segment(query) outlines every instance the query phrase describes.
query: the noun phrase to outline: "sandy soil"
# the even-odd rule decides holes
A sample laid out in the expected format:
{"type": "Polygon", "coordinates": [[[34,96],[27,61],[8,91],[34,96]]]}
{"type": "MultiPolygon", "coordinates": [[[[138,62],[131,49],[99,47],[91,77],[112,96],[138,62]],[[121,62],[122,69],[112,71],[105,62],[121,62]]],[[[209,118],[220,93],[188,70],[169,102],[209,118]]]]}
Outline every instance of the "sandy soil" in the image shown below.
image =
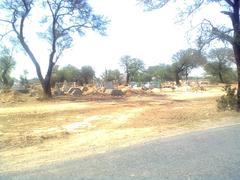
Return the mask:
{"type": "Polygon", "coordinates": [[[137,95],[120,98],[98,97],[71,99],[66,98],[40,102],[36,101],[7,105],[3,104],[0,108],[0,172],[10,172],[30,169],[51,163],[78,158],[94,154],[107,152],[118,148],[125,147],[157,138],[171,136],[193,131],[240,123],[240,118],[239,113],[233,112],[219,112],[216,108],[216,98],[222,94],[221,88],[208,88],[207,91],[193,92],[182,89],[174,92],[170,91],[156,91],[154,95],[147,95],[141,96],[137,95]]]}

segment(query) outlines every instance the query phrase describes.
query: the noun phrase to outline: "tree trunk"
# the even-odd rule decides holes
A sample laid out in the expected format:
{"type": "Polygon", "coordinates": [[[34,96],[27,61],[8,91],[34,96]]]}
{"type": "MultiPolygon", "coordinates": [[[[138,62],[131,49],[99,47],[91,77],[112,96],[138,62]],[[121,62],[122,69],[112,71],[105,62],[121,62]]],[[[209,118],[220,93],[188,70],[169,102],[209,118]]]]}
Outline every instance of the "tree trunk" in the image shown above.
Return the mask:
{"type": "Polygon", "coordinates": [[[188,82],[188,71],[186,67],[185,74],[185,78],[186,84],[190,84],[188,82]]]}
{"type": "Polygon", "coordinates": [[[239,45],[236,43],[234,43],[233,46],[234,54],[236,62],[237,68],[237,83],[238,81],[237,90],[237,111],[240,111],[240,45],[239,45]]]}
{"type": "Polygon", "coordinates": [[[45,99],[46,98],[50,98],[52,97],[51,86],[51,80],[52,72],[54,65],[50,60],[47,73],[44,80],[43,79],[42,86],[45,99]]]}
{"type": "Polygon", "coordinates": [[[44,80],[44,81],[43,85],[44,83],[43,90],[43,94],[45,98],[51,98],[52,96],[51,89],[51,85],[50,80],[44,80]]]}
{"type": "Polygon", "coordinates": [[[86,85],[90,82],[88,82],[88,78],[86,77],[84,77],[84,82],[86,85]]]}
{"type": "Polygon", "coordinates": [[[46,98],[51,98],[52,97],[51,88],[51,78],[48,78],[46,74],[46,78],[45,79],[41,81],[41,85],[43,90],[43,97],[46,98]]]}
{"type": "Polygon", "coordinates": [[[188,81],[188,74],[186,73],[185,78],[186,84],[188,81]]]}
{"type": "Polygon", "coordinates": [[[180,78],[178,73],[177,72],[175,77],[176,83],[177,84],[175,85],[180,86],[180,78]]]}
{"type": "Polygon", "coordinates": [[[128,73],[126,73],[126,85],[128,85],[130,80],[130,74],[128,73]]]}
{"type": "Polygon", "coordinates": [[[240,111],[240,60],[238,60],[237,65],[237,72],[238,78],[237,76],[238,80],[237,93],[237,111],[240,111]]]}
{"type": "Polygon", "coordinates": [[[40,66],[32,52],[24,40],[23,36],[18,36],[19,39],[21,44],[25,50],[26,52],[29,56],[35,67],[39,81],[41,82],[41,85],[43,90],[43,94],[45,98],[50,98],[52,97],[51,90],[51,86],[50,82],[51,78],[51,74],[48,73],[52,73],[53,65],[53,64],[49,64],[48,72],[45,78],[45,80],[42,75],[40,66]],[[50,66],[51,65],[51,68],[50,66]]]}
{"type": "Polygon", "coordinates": [[[222,74],[223,73],[219,72],[219,79],[221,83],[224,83],[223,79],[222,74]]]}
{"type": "Polygon", "coordinates": [[[7,87],[9,84],[8,80],[6,76],[7,76],[7,70],[4,70],[2,74],[3,84],[3,85],[7,87]]]}

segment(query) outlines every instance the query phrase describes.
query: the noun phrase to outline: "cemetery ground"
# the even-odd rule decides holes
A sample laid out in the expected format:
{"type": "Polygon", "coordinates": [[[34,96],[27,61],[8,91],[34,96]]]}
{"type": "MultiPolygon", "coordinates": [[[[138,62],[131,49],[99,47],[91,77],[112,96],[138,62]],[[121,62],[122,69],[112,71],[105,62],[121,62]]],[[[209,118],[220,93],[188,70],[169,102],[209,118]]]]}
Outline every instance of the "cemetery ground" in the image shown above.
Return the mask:
{"type": "Polygon", "coordinates": [[[44,165],[62,161],[85,157],[90,155],[108,152],[118,148],[126,147],[158,138],[162,138],[199,130],[240,123],[240,118],[239,113],[232,111],[219,112],[216,107],[216,99],[223,94],[222,87],[216,86],[208,86],[205,91],[167,90],[161,90],[148,94],[134,94],[121,97],[101,96],[59,97],[49,101],[41,101],[25,96],[19,101],[12,103],[0,103],[0,173],[7,172],[21,171],[39,167],[44,165]]]}

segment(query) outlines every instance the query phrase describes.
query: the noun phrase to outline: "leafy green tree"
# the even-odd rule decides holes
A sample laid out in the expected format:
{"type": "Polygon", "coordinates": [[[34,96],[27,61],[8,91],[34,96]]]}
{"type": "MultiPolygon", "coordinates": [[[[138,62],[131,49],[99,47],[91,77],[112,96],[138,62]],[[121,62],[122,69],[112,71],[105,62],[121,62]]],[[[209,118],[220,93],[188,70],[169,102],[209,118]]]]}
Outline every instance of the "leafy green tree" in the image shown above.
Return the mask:
{"type": "MultiPolygon", "coordinates": [[[[239,42],[240,36],[240,4],[239,0],[198,0],[183,4],[187,6],[185,7],[179,15],[183,18],[188,17],[199,10],[200,8],[204,9],[207,5],[215,3],[219,5],[223,10],[220,12],[228,17],[231,22],[231,26],[223,25],[215,25],[210,21],[205,18],[199,26],[199,35],[197,39],[197,42],[200,49],[204,49],[204,46],[209,45],[212,40],[218,40],[222,41],[231,45],[234,53],[234,57],[237,68],[237,80],[238,84],[237,93],[237,111],[240,111],[240,40],[239,42]]],[[[147,10],[151,10],[165,6],[168,2],[174,2],[174,0],[138,0],[147,10]]]]}
{"type": "MultiPolygon", "coordinates": [[[[94,14],[94,13],[87,0],[41,0],[43,1],[35,0],[19,0],[15,1],[11,0],[2,0],[0,3],[0,9],[1,13],[0,17],[0,21],[3,25],[12,28],[7,32],[3,34],[10,35],[13,33],[36,68],[37,75],[41,83],[45,97],[51,97],[51,77],[53,68],[66,48],[70,48],[72,44],[72,35],[75,31],[81,35],[84,35],[86,29],[91,29],[98,32],[103,35],[104,35],[108,21],[103,16],[94,14]],[[39,12],[38,14],[41,18],[41,32],[36,32],[42,38],[49,43],[49,53],[47,73],[43,76],[39,61],[32,50],[31,45],[28,40],[30,33],[25,33],[25,27],[31,23],[31,21],[35,21],[36,16],[34,14],[35,10],[39,12]]],[[[29,30],[33,31],[33,28],[29,30]]]]}
{"type": "Polygon", "coordinates": [[[140,73],[144,70],[144,65],[143,61],[137,58],[131,58],[131,56],[125,55],[126,56],[122,56],[120,60],[120,64],[123,68],[126,74],[126,84],[130,84],[128,83],[135,78],[136,80],[136,78],[139,74],[140,73]]]}
{"type": "Polygon", "coordinates": [[[121,74],[119,70],[115,69],[116,70],[105,70],[104,74],[103,72],[102,79],[105,81],[109,81],[120,82],[121,80],[121,74]]]}
{"type": "Polygon", "coordinates": [[[218,61],[212,61],[214,62],[209,62],[205,65],[204,69],[206,72],[207,77],[210,81],[214,82],[225,83],[231,83],[237,80],[236,73],[231,67],[224,63],[216,62],[218,61]]]}
{"type": "Polygon", "coordinates": [[[81,72],[80,69],[76,68],[77,67],[70,65],[66,65],[68,66],[65,66],[59,69],[59,66],[55,66],[55,68],[53,70],[52,82],[62,82],[66,81],[71,82],[75,82],[79,80],[81,72]]]}
{"type": "Polygon", "coordinates": [[[74,82],[78,80],[81,73],[81,72],[77,67],[70,65],[68,65],[64,67],[59,71],[58,75],[60,78],[61,82],[63,82],[65,80],[69,82],[74,82]]]}
{"type": "Polygon", "coordinates": [[[236,74],[232,68],[231,66],[233,65],[232,59],[234,58],[233,52],[231,49],[227,48],[215,48],[217,49],[213,49],[210,51],[208,56],[210,59],[206,65],[205,64],[204,69],[209,77],[210,77],[210,80],[222,83],[229,83],[235,81],[236,81],[236,74]]]}
{"type": "Polygon", "coordinates": [[[22,75],[20,75],[20,84],[24,86],[26,89],[29,85],[29,82],[27,78],[28,72],[29,71],[25,70],[24,71],[22,75]]]}
{"type": "Polygon", "coordinates": [[[13,85],[14,81],[13,80],[10,76],[10,75],[12,71],[15,67],[16,63],[13,58],[10,54],[9,50],[8,49],[4,49],[2,52],[2,56],[0,58],[0,84],[2,84],[3,88],[9,88],[13,85]]]}
{"type": "Polygon", "coordinates": [[[55,68],[53,70],[52,82],[54,87],[55,82],[63,82],[65,81],[70,82],[77,82],[83,85],[84,84],[88,84],[92,81],[95,76],[95,72],[91,66],[84,66],[80,69],[72,65],[68,65],[61,68],[58,67],[60,66],[55,66],[55,68]]]}
{"type": "Polygon", "coordinates": [[[151,76],[151,74],[147,71],[149,70],[145,70],[142,72],[138,73],[137,82],[139,82],[139,84],[142,83],[144,83],[152,81],[153,76],[151,76]]]}
{"type": "Polygon", "coordinates": [[[83,66],[80,70],[80,78],[84,84],[88,84],[92,82],[95,76],[95,72],[93,68],[90,66],[83,66]]]}
{"type": "Polygon", "coordinates": [[[173,73],[171,65],[161,64],[160,65],[154,66],[150,66],[146,71],[146,73],[150,76],[151,80],[152,78],[156,78],[157,80],[164,81],[170,81],[174,80],[174,71],[173,73]]]}
{"type": "Polygon", "coordinates": [[[180,80],[182,76],[186,76],[185,77],[186,82],[188,80],[188,76],[192,69],[196,68],[201,65],[203,65],[206,61],[205,57],[199,51],[192,49],[188,49],[186,50],[181,50],[175,54],[173,56],[173,62],[172,67],[175,74],[175,80],[177,85],[180,85],[180,80]]]}
{"type": "Polygon", "coordinates": [[[59,65],[55,65],[53,68],[52,72],[51,81],[51,87],[55,87],[56,83],[59,82],[60,82],[59,73],[58,75],[59,71],[59,65]]]}

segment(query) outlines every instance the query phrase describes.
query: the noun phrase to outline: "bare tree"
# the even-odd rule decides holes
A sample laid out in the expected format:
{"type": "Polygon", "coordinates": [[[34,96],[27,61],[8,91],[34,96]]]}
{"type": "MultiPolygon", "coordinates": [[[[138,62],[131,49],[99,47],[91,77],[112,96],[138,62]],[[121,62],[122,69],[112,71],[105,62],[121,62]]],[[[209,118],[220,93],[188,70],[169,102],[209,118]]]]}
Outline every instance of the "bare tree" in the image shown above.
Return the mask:
{"type": "Polygon", "coordinates": [[[95,15],[92,9],[86,0],[41,0],[43,1],[35,0],[4,0],[0,4],[1,15],[0,16],[0,21],[11,26],[10,30],[2,34],[2,36],[9,35],[13,32],[16,36],[18,41],[21,45],[27,54],[30,58],[36,69],[37,75],[41,83],[45,97],[52,97],[51,90],[51,86],[50,84],[52,73],[53,68],[62,54],[65,49],[70,48],[73,40],[71,35],[75,32],[79,33],[80,35],[84,35],[86,29],[92,29],[101,33],[104,34],[108,22],[103,16],[95,15]],[[50,49],[49,53],[47,73],[44,78],[41,68],[39,64],[40,59],[37,59],[27,39],[28,35],[25,31],[26,30],[25,25],[31,21],[35,21],[35,18],[33,14],[35,10],[39,10],[40,16],[42,17],[41,22],[43,27],[47,27],[46,29],[39,33],[50,45],[50,49]]]}
{"type": "MultiPolygon", "coordinates": [[[[184,17],[187,17],[191,15],[201,8],[204,10],[204,6],[213,3],[219,4],[223,9],[222,13],[226,15],[232,22],[232,26],[228,27],[224,25],[215,26],[212,22],[206,19],[199,25],[200,33],[198,38],[198,44],[201,50],[205,45],[208,45],[211,41],[216,40],[220,40],[227,43],[231,44],[234,52],[235,62],[237,66],[238,83],[237,98],[237,110],[240,111],[240,13],[239,15],[240,7],[240,0],[195,0],[188,4],[187,5],[180,15],[184,17]]],[[[169,2],[174,2],[174,0],[137,0],[142,4],[143,4],[146,10],[152,10],[157,8],[161,8],[169,2]]]]}

